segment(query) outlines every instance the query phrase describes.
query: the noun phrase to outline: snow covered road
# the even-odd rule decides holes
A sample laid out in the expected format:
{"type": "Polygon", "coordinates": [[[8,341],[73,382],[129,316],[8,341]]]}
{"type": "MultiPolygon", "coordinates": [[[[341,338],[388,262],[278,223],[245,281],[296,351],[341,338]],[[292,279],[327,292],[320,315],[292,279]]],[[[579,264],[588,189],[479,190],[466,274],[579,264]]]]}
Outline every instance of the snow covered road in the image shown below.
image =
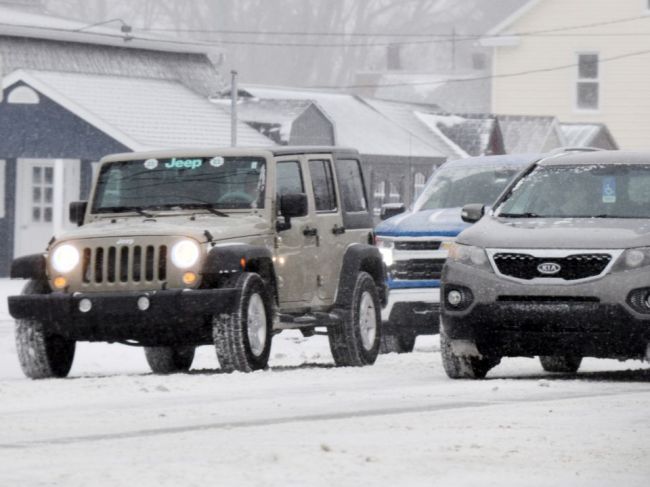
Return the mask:
{"type": "Polygon", "coordinates": [[[7,315],[5,296],[20,289],[20,283],[0,282],[0,486],[8,485],[270,485],[478,485],[646,485],[650,479],[650,368],[645,363],[587,360],[577,376],[554,376],[543,373],[536,359],[505,360],[481,382],[449,381],[444,374],[434,337],[419,338],[415,354],[381,356],[374,367],[359,369],[333,369],[325,337],[306,339],[295,333],[282,333],[274,342],[270,370],[251,374],[220,374],[210,346],[199,349],[191,374],[151,376],[141,350],[117,345],[80,344],[70,380],[31,381],[23,379],[15,356],[12,323],[7,315]]]}

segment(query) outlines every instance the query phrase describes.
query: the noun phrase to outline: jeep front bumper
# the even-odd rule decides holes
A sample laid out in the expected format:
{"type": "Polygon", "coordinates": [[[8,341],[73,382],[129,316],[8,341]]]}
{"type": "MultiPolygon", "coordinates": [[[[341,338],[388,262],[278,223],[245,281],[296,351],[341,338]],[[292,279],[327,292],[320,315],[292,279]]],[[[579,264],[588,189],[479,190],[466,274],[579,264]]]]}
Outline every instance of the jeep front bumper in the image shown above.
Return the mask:
{"type": "Polygon", "coordinates": [[[443,275],[441,315],[445,333],[453,340],[470,340],[475,342],[480,352],[487,355],[512,356],[553,355],[571,354],[599,357],[644,357],[650,338],[650,307],[645,314],[634,309],[629,302],[630,293],[636,289],[650,288],[647,270],[611,273],[592,281],[574,284],[538,284],[517,282],[463,264],[448,262],[443,275]],[[455,309],[447,302],[447,294],[453,289],[464,290],[468,300],[455,309]]]}
{"type": "Polygon", "coordinates": [[[142,292],[86,293],[65,294],[57,293],[38,295],[9,296],[9,311],[12,317],[21,320],[32,320],[40,322],[48,334],[55,334],[78,341],[97,341],[120,342],[134,341],[142,345],[200,344],[211,342],[211,317],[220,314],[229,314],[238,300],[240,290],[232,289],[192,290],[167,290],[142,292]]]}

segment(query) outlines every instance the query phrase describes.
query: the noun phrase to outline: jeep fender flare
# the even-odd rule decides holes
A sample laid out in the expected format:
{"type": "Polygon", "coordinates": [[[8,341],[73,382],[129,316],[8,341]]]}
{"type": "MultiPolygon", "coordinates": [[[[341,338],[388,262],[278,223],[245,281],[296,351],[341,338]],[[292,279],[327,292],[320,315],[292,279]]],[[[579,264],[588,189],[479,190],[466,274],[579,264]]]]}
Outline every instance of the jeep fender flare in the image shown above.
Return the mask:
{"type": "Polygon", "coordinates": [[[373,279],[376,285],[382,307],[386,304],[387,300],[386,283],[386,273],[384,264],[380,252],[376,247],[365,244],[353,244],[348,247],[344,255],[335,302],[335,307],[345,309],[350,307],[354,288],[359,272],[367,272],[373,279]]]}
{"type": "Polygon", "coordinates": [[[245,244],[214,246],[209,252],[202,272],[207,286],[218,286],[225,280],[238,277],[242,272],[253,272],[260,275],[273,294],[274,299],[278,304],[277,280],[271,251],[263,246],[256,246],[245,244]]]}
{"type": "Polygon", "coordinates": [[[10,279],[30,279],[36,281],[47,281],[46,268],[46,259],[44,254],[34,254],[14,259],[11,264],[10,275],[10,279]]]}

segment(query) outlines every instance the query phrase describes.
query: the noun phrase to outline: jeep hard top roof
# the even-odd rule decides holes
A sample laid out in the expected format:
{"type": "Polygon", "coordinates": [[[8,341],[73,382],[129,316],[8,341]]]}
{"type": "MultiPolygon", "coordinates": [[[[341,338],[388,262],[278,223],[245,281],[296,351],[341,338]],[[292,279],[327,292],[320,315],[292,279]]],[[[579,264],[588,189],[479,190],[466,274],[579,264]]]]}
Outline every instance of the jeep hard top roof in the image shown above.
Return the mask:
{"type": "Polygon", "coordinates": [[[272,146],[268,148],[229,147],[199,148],[191,148],[156,150],[151,151],[123,153],[107,155],[101,159],[100,163],[154,158],[189,157],[212,157],[217,155],[224,156],[284,156],[308,154],[332,154],[358,157],[358,152],[356,149],[332,146],[272,146]]]}
{"type": "Polygon", "coordinates": [[[586,165],[601,164],[627,164],[650,165],[650,151],[640,152],[642,151],[635,151],[604,150],[602,151],[580,152],[569,152],[554,156],[541,160],[538,164],[542,166],[586,165]]]}

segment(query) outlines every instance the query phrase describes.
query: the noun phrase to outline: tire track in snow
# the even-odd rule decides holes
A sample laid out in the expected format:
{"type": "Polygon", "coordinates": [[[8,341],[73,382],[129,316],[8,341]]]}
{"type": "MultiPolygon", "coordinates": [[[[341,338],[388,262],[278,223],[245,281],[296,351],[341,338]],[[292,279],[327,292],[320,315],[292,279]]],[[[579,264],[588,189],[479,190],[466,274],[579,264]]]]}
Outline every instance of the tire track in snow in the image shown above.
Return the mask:
{"type": "Polygon", "coordinates": [[[468,409],[509,405],[528,403],[528,404],[607,397],[611,397],[640,394],[650,394],[650,391],[639,391],[638,389],[594,394],[578,394],[539,398],[526,398],[510,400],[505,399],[492,401],[458,402],[395,408],[389,408],[305,415],[210,423],[198,425],[181,426],[110,433],[75,436],[19,442],[7,444],[0,444],[0,449],[20,449],[25,448],[99,442],[114,440],[122,440],[215,430],[226,430],[280,425],[284,424],[353,419],[411,414],[437,412],[449,410],[468,409]]]}

